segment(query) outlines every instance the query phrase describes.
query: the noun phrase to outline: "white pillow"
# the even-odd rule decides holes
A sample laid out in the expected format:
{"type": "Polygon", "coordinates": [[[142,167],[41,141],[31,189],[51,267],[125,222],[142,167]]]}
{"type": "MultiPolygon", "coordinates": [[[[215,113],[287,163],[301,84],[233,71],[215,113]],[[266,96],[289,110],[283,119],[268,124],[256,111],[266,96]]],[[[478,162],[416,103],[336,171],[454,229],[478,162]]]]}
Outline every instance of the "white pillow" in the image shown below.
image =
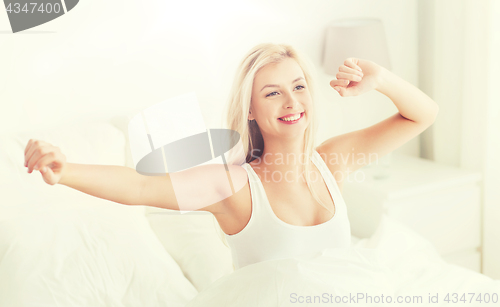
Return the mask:
{"type": "Polygon", "coordinates": [[[159,305],[183,306],[198,292],[184,276],[178,265],[160,244],[144,215],[144,206],[132,207],[97,198],[62,185],[47,186],[38,171],[28,175],[24,163],[24,148],[30,138],[41,139],[61,148],[69,162],[89,164],[108,164],[123,165],[125,161],[125,139],[123,134],[110,123],[90,123],[83,125],[62,127],[48,131],[34,131],[0,137],[0,306],[155,306],[159,305]]]}
{"type": "Polygon", "coordinates": [[[234,271],[230,249],[222,243],[215,226],[219,227],[215,218],[210,212],[190,212],[181,214],[179,211],[149,207],[145,207],[146,215],[153,230],[156,234],[167,251],[180,266],[184,274],[200,292],[216,280],[234,271]]]}
{"type": "MultiPolygon", "coordinates": [[[[59,147],[70,163],[106,165],[117,165],[124,166],[126,162],[126,137],[119,129],[109,122],[88,122],[78,124],[68,124],[45,130],[34,130],[21,132],[13,135],[0,134],[0,185],[16,182],[23,182],[26,193],[19,195],[9,192],[10,198],[3,197],[7,204],[14,202],[16,197],[33,198],[29,195],[35,191],[43,195],[63,199],[83,193],[62,185],[48,186],[43,180],[39,171],[34,171],[29,175],[24,164],[24,151],[29,139],[38,139],[59,147]]],[[[141,206],[137,206],[133,209],[144,214],[144,208],[141,206]]],[[[51,202],[48,206],[56,206],[58,202],[51,202]]]]}
{"type": "MultiPolygon", "coordinates": [[[[65,155],[68,162],[75,163],[90,164],[113,165],[125,165],[125,148],[126,142],[125,135],[111,123],[101,122],[89,122],[84,124],[72,125],[68,124],[47,130],[38,130],[26,131],[11,135],[0,134],[0,166],[2,171],[0,171],[0,184],[14,180],[25,180],[29,177],[20,177],[20,174],[25,174],[27,170],[24,166],[24,151],[29,139],[38,139],[49,143],[60,148],[65,155]]],[[[31,183],[40,183],[39,179],[31,183]]]]}
{"type": "Polygon", "coordinates": [[[130,120],[136,115],[134,114],[122,114],[111,119],[110,121],[116,128],[120,130],[125,137],[125,166],[135,169],[135,166],[133,162],[129,139],[128,135],[129,131],[128,132],[128,127],[130,120]]]}
{"type": "MultiPolygon", "coordinates": [[[[134,208],[86,195],[81,197],[62,199],[50,197],[42,197],[29,203],[0,207],[0,306],[183,306],[196,295],[197,291],[184,276],[180,268],[161,245],[143,215],[138,215],[134,208]],[[50,202],[60,202],[59,206],[50,206],[50,202]]],[[[16,188],[14,183],[6,187],[10,189],[16,188]]],[[[5,192],[5,187],[0,187],[0,193],[5,192]]],[[[18,192],[23,192],[23,187],[19,186],[18,192]]]]}

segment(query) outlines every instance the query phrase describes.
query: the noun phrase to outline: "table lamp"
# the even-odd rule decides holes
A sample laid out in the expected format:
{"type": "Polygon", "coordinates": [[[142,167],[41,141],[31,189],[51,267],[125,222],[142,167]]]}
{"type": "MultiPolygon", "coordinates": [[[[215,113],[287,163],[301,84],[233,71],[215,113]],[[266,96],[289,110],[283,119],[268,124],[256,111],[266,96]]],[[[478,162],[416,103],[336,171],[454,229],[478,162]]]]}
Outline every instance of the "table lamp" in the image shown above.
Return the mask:
{"type": "Polygon", "coordinates": [[[323,60],[323,65],[327,74],[336,75],[338,69],[347,58],[351,57],[369,60],[374,62],[391,71],[391,66],[387,43],[383,24],[381,20],[372,18],[358,18],[356,19],[342,19],[333,21],[327,28],[323,60]]]}

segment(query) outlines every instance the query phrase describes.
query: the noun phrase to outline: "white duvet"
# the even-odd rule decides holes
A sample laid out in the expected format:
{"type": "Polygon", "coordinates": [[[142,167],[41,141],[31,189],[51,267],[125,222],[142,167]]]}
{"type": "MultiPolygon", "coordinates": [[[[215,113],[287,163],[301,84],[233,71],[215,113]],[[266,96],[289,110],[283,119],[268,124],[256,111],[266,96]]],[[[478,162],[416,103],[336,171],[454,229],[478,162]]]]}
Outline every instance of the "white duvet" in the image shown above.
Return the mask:
{"type": "Polygon", "coordinates": [[[411,230],[384,215],[378,231],[369,239],[362,239],[348,248],[327,249],[321,253],[313,253],[289,259],[270,260],[246,266],[218,280],[200,293],[186,305],[187,307],[236,306],[240,307],[277,306],[451,306],[500,306],[500,280],[494,280],[482,274],[443,261],[431,243],[411,230]]]}
{"type": "Polygon", "coordinates": [[[89,196],[61,185],[47,186],[37,174],[27,174],[23,164],[23,149],[29,136],[45,140],[55,144],[66,144],[64,150],[69,160],[77,163],[122,165],[125,160],[123,153],[125,142],[124,136],[111,125],[95,124],[77,129],[56,129],[53,135],[33,132],[24,136],[0,137],[0,260],[0,307],[69,306],[103,306],[110,307],[151,306],[203,307],[242,306],[412,306],[408,302],[397,304],[398,296],[404,300],[410,295],[422,296],[415,306],[499,306],[500,282],[466,269],[444,262],[430,243],[405,226],[385,217],[375,235],[368,239],[362,239],[348,249],[329,249],[320,254],[309,254],[299,258],[268,261],[241,268],[209,284],[216,277],[225,274],[227,267],[221,263],[218,271],[214,255],[207,256],[209,237],[198,238],[211,224],[195,226],[195,219],[187,229],[179,227],[185,220],[175,222],[159,218],[152,224],[136,209],[89,196]],[[173,234],[183,237],[183,245],[171,239],[173,234]],[[206,260],[195,263],[195,250],[202,256],[206,260]],[[170,231],[170,236],[162,235],[161,244],[157,236],[170,231]],[[367,295],[371,296],[374,303],[367,303],[367,295]],[[386,303],[389,295],[393,303],[386,303]],[[186,248],[193,243],[197,248],[186,248]]]}

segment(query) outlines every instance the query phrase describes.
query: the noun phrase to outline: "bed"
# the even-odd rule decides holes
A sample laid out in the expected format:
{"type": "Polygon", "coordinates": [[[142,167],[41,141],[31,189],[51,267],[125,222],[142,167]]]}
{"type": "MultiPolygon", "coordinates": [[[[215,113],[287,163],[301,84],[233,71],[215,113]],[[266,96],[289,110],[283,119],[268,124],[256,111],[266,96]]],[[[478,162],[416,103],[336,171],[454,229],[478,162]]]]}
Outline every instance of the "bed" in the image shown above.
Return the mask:
{"type": "MultiPolygon", "coordinates": [[[[133,166],[127,141],[127,123],[129,118],[121,117],[105,122],[91,122],[62,126],[42,131],[30,131],[0,137],[0,306],[267,306],[326,305],[325,301],[307,302],[324,293],[341,298],[351,292],[376,292],[405,297],[418,291],[424,293],[422,305],[439,292],[439,301],[431,306],[446,306],[442,294],[449,292],[464,293],[475,292],[474,301],[469,302],[470,295],[466,296],[468,306],[500,306],[500,282],[467,269],[444,262],[429,242],[399,223],[384,216],[376,232],[369,238],[352,237],[352,247],[346,251],[327,250],[322,253],[295,258],[262,262],[234,271],[229,250],[220,239],[213,216],[205,212],[195,212],[184,214],[174,211],[141,206],[127,206],[94,197],[60,185],[51,186],[44,183],[39,173],[28,174],[23,164],[24,147],[30,138],[41,139],[61,148],[69,162],[77,163],[133,166]],[[321,276],[314,275],[318,270],[338,276],[338,283],[321,283],[321,276]],[[476,300],[479,293],[489,293],[489,304],[480,303],[476,300]],[[337,264],[324,267],[320,263],[333,260],[337,264]],[[379,265],[376,271],[370,264],[379,265]]],[[[363,302],[343,302],[344,306],[363,305],[363,302]]]]}

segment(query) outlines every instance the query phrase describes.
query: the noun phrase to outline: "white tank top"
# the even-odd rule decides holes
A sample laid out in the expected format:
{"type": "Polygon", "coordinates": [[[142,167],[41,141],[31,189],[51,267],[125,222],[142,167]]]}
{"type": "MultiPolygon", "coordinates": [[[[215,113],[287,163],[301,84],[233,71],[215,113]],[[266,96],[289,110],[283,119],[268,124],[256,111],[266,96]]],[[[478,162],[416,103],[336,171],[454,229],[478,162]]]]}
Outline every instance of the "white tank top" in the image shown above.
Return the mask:
{"type": "Polygon", "coordinates": [[[235,269],[251,264],[267,260],[288,258],[307,253],[321,251],[327,248],[349,247],[351,243],[351,236],[350,225],[347,214],[346,206],[334,177],[317,151],[313,150],[312,160],[320,172],[334,201],[335,214],[329,221],[313,226],[298,226],[286,223],[277,217],[271,208],[262,183],[250,164],[245,163],[241,166],[248,172],[252,209],[250,220],[243,230],[233,235],[224,234],[231,251],[235,269]]]}

